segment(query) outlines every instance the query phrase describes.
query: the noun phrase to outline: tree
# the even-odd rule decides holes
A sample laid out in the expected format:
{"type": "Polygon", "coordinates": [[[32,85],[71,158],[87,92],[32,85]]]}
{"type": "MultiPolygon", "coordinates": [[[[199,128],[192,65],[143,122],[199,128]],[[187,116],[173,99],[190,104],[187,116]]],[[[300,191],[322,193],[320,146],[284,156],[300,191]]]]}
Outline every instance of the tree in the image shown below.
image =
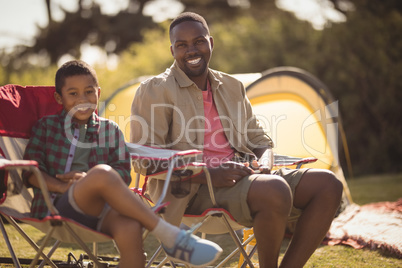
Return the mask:
{"type": "MultiPolygon", "coordinates": [[[[340,101],[347,137],[349,141],[352,160],[356,172],[360,174],[378,172],[393,172],[402,171],[401,166],[396,159],[402,159],[402,111],[400,103],[402,99],[402,82],[399,78],[402,67],[402,14],[400,1],[371,1],[355,0],[353,10],[343,11],[347,18],[346,22],[325,29],[318,50],[323,57],[317,59],[315,66],[315,73],[329,86],[340,101]]],[[[339,1],[333,1],[337,5],[339,1]]]]}
{"type": "Polygon", "coordinates": [[[60,57],[67,53],[79,59],[80,55],[80,47],[84,42],[102,47],[109,53],[119,53],[127,48],[133,42],[140,42],[142,39],[141,31],[157,27],[150,17],[145,16],[141,13],[146,0],[139,1],[139,6],[137,11],[123,10],[114,16],[102,14],[99,4],[93,3],[89,6],[84,6],[81,0],[79,2],[79,7],[77,12],[69,12],[64,10],[65,18],[62,22],[53,21],[50,6],[50,0],[46,0],[48,12],[49,24],[45,27],[40,29],[40,34],[36,37],[35,44],[31,47],[27,47],[21,54],[21,56],[28,56],[34,54],[39,54],[42,50],[50,59],[50,63],[56,63],[60,57]]]}
{"type": "MultiPolygon", "coordinates": [[[[399,76],[402,65],[402,0],[321,0],[333,2],[335,8],[346,16],[346,23],[328,23],[322,31],[314,30],[309,23],[300,21],[292,14],[276,8],[274,0],[260,0],[238,1],[217,0],[213,1],[182,0],[186,11],[196,11],[207,18],[215,43],[211,67],[230,73],[240,73],[261,72],[269,68],[287,65],[307,70],[324,82],[339,101],[341,114],[346,133],[355,174],[402,171],[399,161],[402,157],[402,105],[402,81],[399,76]],[[233,2],[250,4],[230,6],[233,2]]],[[[149,0],[130,1],[138,7],[135,12],[124,10],[115,16],[103,15],[97,5],[81,7],[79,12],[73,13],[66,12],[66,22],[56,22],[42,29],[35,48],[17,48],[14,52],[0,56],[0,83],[43,84],[52,84],[56,61],[63,54],[67,52],[79,58],[80,43],[87,42],[103,47],[110,53],[120,53],[120,64],[116,70],[111,71],[102,66],[96,66],[102,86],[102,98],[106,97],[115,89],[120,87],[132,79],[144,75],[158,74],[171,64],[172,59],[169,50],[168,23],[156,24],[140,11],[149,0]],[[35,69],[23,69],[31,64],[25,64],[31,58],[36,59],[35,69]]],[[[50,10],[47,16],[52,17],[50,10]]]]}
{"type": "MultiPolygon", "coordinates": [[[[54,20],[51,11],[51,0],[44,0],[47,8],[47,14],[49,22],[47,26],[39,29],[39,33],[32,47],[19,47],[14,53],[13,57],[5,57],[16,69],[29,66],[20,62],[28,63],[31,56],[40,56],[45,64],[55,64],[63,55],[68,54],[75,58],[79,58],[81,53],[80,48],[83,43],[87,43],[101,47],[108,53],[114,53],[119,54],[126,49],[133,43],[138,43],[142,41],[142,33],[147,30],[158,28],[160,26],[152,20],[152,17],[144,15],[144,7],[151,2],[155,2],[150,0],[131,0],[127,8],[114,15],[108,15],[102,13],[99,5],[93,1],[88,5],[88,1],[78,0],[78,9],[75,13],[64,10],[65,15],[65,19],[59,22],[54,20]]],[[[213,22],[219,20],[233,17],[245,10],[245,6],[229,4],[234,1],[224,0],[208,1],[182,0],[181,2],[186,6],[186,10],[196,10],[207,17],[208,21],[213,22]]],[[[251,0],[247,1],[255,5],[261,2],[266,2],[273,6],[274,1],[251,0]]]]}

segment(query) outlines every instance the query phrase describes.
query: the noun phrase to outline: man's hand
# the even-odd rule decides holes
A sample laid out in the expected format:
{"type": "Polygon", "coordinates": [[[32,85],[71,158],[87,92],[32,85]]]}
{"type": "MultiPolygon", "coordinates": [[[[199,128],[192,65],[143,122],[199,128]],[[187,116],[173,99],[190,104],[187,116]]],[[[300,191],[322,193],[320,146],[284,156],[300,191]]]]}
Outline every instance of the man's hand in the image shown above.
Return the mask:
{"type": "Polygon", "coordinates": [[[209,169],[212,179],[212,183],[214,187],[230,187],[236,184],[236,182],[249,175],[251,175],[255,172],[246,164],[243,164],[230,161],[222,164],[218,167],[209,169]]]}
{"type": "Polygon", "coordinates": [[[248,163],[246,163],[246,165],[250,165],[250,169],[251,167],[254,171],[256,173],[266,174],[270,174],[271,172],[271,167],[269,166],[264,165],[260,165],[258,161],[257,160],[253,160],[250,164],[248,163]]]}

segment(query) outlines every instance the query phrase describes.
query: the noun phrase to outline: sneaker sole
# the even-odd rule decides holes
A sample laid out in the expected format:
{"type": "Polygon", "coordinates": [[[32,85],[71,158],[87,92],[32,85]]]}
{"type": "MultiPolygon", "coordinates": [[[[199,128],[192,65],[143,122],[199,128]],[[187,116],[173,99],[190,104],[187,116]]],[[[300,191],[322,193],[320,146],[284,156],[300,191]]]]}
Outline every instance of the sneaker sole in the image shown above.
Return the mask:
{"type": "Polygon", "coordinates": [[[206,263],[198,265],[195,265],[180,259],[175,258],[168,255],[167,256],[168,259],[174,261],[174,262],[183,263],[192,267],[204,267],[209,265],[213,263],[218,259],[222,252],[222,250],[215,255],[214,259],[206,263]]]}

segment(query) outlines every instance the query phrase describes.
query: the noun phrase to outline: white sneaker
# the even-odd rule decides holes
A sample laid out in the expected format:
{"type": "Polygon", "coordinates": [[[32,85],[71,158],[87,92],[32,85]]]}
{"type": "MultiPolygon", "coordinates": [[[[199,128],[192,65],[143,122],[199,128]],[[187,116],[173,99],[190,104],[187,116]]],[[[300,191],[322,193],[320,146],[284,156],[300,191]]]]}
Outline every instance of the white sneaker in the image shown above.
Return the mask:
{"type": "Polygon", "coordinates": [[[171,260],[181,262],[196,267],[204,267],[214,262],[219,257],[222,252],[222,248],[215,243],[208,240],[202,239],[192,234],[190,229],[189,231],[181,230],[178,235],[176,239],[175,243],[173,247],[169,249],[162,245],[165,251],[171,260]]]}

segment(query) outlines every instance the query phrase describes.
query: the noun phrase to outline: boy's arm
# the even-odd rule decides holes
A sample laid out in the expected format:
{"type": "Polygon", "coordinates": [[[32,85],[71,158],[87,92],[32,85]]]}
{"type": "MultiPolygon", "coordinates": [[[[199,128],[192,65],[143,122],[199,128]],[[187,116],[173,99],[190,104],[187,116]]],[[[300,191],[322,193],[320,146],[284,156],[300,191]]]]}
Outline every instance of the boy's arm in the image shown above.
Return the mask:
{"type": "MultiPolygon", "coordinates": [[[[45,163],[46,161],[46,153],[45,149],[46,141],[46,127],[42,120],[39,120],[33,127],[31,132],[31,136],[26,147],[23,158],[25,160],[34,160],[38,163],[38,167],[41,171],[44,176],[49,176],[47,167],[45,163]]],[[[28,187],[33,186],[38,187],[38,185],[30,184],[32,173],[27,171],[23,171],[22,175],[24,182],[28,187]]]]}
{"type": "Polygon", "coordinates": [[[115,142],[115,146],[112,147],[109,155],[109,165],[115,170],[119,173],[124,182],[128,185],[131,183],[131,177],[130,173],[131,169],[131,161],[129,152],[125,142],[123,134],[116,124],[115,134],[114,132],[115,137],[118,137],[115,142]]]}
{"type": "MultiPolygon", "coordinates": [[[[49,191],[52,192],[62,193],[66,192],[74,181],[75,180],[70,180],[64,181],[53,177],[43,171],[41,172],[49,191]]],[[[29,184],[35,187],[39,188],[40,186],[38,180],[34,174],[30,174],[26,179],[29,184]]]]}

